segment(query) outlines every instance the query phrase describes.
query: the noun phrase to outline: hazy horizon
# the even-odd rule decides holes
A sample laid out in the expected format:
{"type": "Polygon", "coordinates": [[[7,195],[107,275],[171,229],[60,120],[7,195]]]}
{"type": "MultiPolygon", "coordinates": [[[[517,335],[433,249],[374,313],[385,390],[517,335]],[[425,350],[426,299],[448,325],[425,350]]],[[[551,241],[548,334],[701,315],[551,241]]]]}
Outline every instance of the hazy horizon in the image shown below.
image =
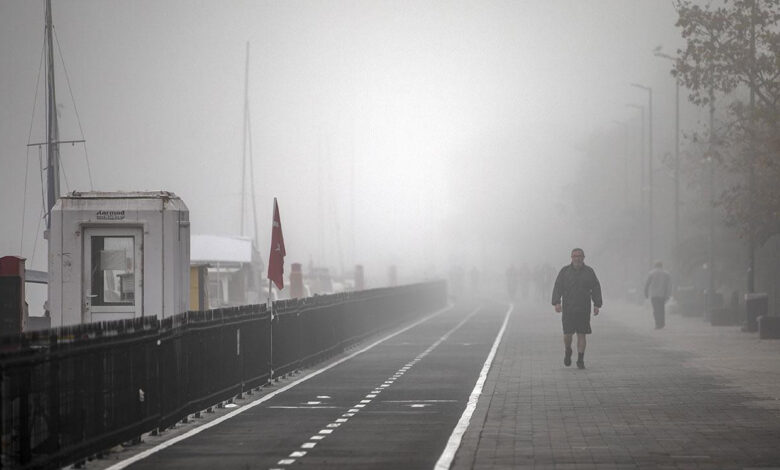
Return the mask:
{"type": "MultiPolygon", "coordinates": [[[[452,264],[502,272],[510,262],[561,265],[572,246],[591,242],[572,217],[572,190],[588,139],[619,121],[632,123],[638,116],[626,103],[646,103],[646,94],[628,84],[640,82],[656,89],[656,156],[670,150],[674,85],[668,63],[651,55],[656,46],[672,53],[681,43],[673,3],[648,0],[517,2],[508,1],[226,2],[73,0],[52,3],[57,43],[57,91],[61,140],[81,139],[75,108],[80,119],[95,190],[169,190],[180,196],[189,207],[193,233],[240,235],[243,126],[246,47],[249,42],[249,99],[259,250],[267,261],[273,197],[279,200],[289,262],[314,263],[349,272],[354,264],[365,264],[367,279],[383,280],[388,264],[398,265],[401,278],[412,279],[428,274],[444,275],[452,264]]],[[[43,76],[36,95],[44,27],[43,2],[0,0],[0,160],[3,166],[0,241],[0,255],[19,254],[28,258],[28,268],[45,269],[38,151],[26,144],[44,140],[43,76]],[[26,202],[22,234],[22,200],[26,202]]],[[[89,190],[83,145],[62,146],[63,191],[89,190]]],[[[245,236],[253,236],[252,204],[247,203],[245,236]]]]}

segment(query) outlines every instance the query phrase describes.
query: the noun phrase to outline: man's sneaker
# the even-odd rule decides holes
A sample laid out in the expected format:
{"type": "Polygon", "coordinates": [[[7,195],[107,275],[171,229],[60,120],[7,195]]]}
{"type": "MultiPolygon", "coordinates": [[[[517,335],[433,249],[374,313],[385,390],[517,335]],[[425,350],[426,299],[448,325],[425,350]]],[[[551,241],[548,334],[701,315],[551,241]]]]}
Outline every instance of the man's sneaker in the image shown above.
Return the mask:
{"type": "Polygon", "coordinates": [[[567,349],[565,350],[564,365],[567,366],[567,367],[571,365],[571,363],[572,349],[567,349]]]}
{"type": "Polygon", "coordinates": [[[577,361],[577,365],[578,369],[585,369],[584,361],[577,361]]]}

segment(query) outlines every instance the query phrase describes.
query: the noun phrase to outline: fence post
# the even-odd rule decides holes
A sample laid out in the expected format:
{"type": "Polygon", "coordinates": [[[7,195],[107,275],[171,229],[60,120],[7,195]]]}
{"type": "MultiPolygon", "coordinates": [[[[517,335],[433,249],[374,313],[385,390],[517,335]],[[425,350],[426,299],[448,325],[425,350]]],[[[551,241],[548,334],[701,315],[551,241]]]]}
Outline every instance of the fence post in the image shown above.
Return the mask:
{"type": "Polygon", "coordinates": [[[48,396],[49,404],[48,420],[49,428],[49,438],[53,439],[54,443],[54,452],[59,451],[61,445],[60,408],[61,384],[59,375],[60,365],[60,361],[59,357],[51,358],[56,349],[58,341],[57,334],[51,334],[49,340],[48,358],[50,371],[48,396]]]}
{"type": "MultiPolygon", "coordinates": [[[[20,387],[19,400],[19,461],[22,465],[26,465],[31,459],[31,429],[28,410],[29,410],[31,386],[31,367],[25,367],[21,369],[19,387],[20,387]]],[[[25,350],[29,349],[29,343],[26,337],[22,337],[21,344],[21,350],[25,350]]]]}

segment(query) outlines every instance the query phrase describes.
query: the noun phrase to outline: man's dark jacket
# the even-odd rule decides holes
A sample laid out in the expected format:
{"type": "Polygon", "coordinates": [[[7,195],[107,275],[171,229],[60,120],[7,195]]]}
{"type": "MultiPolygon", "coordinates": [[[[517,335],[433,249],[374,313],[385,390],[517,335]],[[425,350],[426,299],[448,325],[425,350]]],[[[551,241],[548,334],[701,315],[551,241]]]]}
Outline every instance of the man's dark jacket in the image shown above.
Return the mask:
{"type": "Polygon", "coordinates": [[[562,312],[574,314],[581,313],[585,313],[589,314],[591,310],[591,299],[593,305],[600,308],[602,305],[602,296],[600,283],[593,269],[586,265],[576,268],[570,264],[561,269],[556,279],[552,296],[552,304],[555,305],[562,302],[562,312]]]}

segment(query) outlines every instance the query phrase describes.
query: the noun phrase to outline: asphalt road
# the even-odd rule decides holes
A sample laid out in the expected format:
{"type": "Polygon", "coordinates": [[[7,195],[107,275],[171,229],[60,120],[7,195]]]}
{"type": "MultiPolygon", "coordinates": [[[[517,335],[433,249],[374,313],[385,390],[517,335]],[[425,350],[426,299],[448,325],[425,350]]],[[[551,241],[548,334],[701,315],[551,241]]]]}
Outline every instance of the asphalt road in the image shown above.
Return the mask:
{"type": "Polygon", "coordinates": [[[245,411],[165,448],[149,452],[148,456],[132,463],[128,468],[249,469],[301,468],[422,469],[434,468],[464,411],[507,314],[508,304],[482,303],[455,306],[255,405],[245,404],[245,411]]]}

